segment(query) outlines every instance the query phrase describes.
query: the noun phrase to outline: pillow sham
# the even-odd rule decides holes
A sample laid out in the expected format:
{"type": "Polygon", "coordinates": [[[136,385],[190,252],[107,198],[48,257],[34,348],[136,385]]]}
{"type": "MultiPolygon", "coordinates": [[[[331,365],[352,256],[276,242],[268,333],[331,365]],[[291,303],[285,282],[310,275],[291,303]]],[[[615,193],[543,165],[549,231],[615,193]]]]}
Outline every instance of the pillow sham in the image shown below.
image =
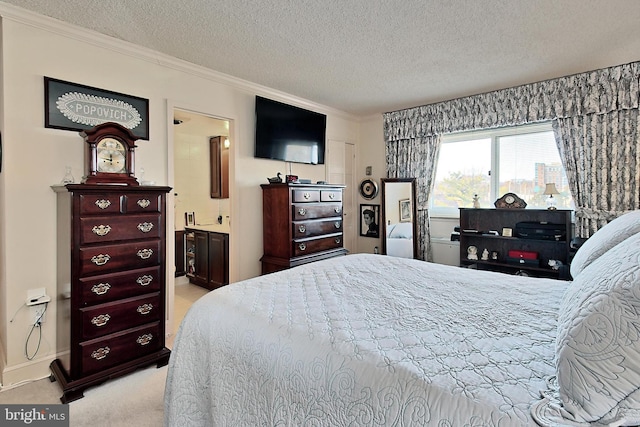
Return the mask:
{"type": "Polygon", "coordinates": [[[591,262],[567,289],[560,306],[556,344],[556,367],[560,398],[564,409],[576,422],[594,422],[608,414],[615,414],[628,396],[638,389],[640,382],[640,233],[636,233],[591,262]]]}
{"type": "Polygon", "coordinates": [[[581,271],[597,258],[619,243],[631,236],[640,232],[640,210],[634,210],[618,217],[608,223],[598,230],[588,239],[584,243],[578,250],[571,262],[570,271],[573,278],[577,278],[581,271]]]}

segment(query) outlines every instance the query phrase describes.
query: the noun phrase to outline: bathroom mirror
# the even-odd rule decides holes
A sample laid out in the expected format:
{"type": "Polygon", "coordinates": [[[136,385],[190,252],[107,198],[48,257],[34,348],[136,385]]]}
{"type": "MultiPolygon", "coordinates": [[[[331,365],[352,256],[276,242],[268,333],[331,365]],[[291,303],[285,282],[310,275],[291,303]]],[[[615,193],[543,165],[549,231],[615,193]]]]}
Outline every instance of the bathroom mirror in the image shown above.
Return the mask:
{"type": "Polygon", "coordinates": [[[382,206],[382,253],[387,255],[406,258],[415,258],[417,253],[417,246],[416,204],[416,178],[382,178],[381,182],[382,206]]]}

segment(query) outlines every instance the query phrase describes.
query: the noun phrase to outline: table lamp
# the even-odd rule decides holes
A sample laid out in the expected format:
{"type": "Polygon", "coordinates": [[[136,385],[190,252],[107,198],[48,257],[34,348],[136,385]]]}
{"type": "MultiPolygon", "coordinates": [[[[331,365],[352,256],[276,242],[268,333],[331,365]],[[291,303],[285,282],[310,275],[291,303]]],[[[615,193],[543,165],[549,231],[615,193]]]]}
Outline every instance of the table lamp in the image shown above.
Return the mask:
{"type": "Polygon", "coordinates": [[[556,200],[553,196],[553,194],[559,194],[559,192],[556,187],[554,183],[546,183],[545,189],[543,194],[549,196],[546,200],[547,206],[549,210],[555,210],[557,201],[556,200]]]}

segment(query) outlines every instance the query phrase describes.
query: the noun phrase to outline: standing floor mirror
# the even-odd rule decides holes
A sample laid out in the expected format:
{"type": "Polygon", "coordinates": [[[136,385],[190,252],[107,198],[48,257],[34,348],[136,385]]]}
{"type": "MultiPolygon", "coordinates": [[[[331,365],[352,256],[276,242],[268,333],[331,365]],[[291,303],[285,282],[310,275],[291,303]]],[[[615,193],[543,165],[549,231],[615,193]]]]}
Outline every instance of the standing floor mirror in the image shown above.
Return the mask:
{"type": "Polygon", "coordinates": [[[416,178],[382,178],[382,194],[382,253],[387,255],[406,258],[416,258],[417,249],[416,198],[416,178]]]}

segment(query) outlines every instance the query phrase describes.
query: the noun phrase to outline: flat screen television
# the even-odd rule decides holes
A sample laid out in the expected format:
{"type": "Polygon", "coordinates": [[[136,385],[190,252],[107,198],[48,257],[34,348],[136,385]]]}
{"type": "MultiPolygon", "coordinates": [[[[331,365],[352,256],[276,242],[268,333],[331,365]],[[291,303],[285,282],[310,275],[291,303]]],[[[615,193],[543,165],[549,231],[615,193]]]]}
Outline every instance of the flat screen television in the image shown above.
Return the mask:
{"type": "Polygon", "coordinates": [[[280,160],[289,162],[313,164],[324,164],[326,128],[326,115],[261,97],[256,95],[255,114],[256,123],[255,134],[255,157],[260,158],[280,160]]]}

